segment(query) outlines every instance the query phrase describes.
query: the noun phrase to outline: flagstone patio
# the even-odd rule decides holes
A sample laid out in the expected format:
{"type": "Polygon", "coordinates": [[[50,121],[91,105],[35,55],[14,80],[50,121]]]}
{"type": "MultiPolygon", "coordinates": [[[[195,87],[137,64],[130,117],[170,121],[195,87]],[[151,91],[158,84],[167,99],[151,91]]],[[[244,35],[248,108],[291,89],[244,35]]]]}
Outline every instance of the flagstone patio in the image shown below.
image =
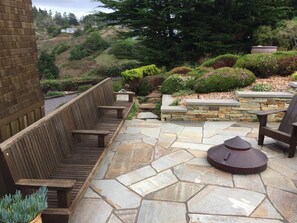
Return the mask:
{"type": "Polygon", "coordinates": [[[212,122],[181,122],[169,123],[152,120],[148,121],[132,120],[134,121],[126,121],[120,133],[114,142],[92,182],[87,192],[72,217],[71,223],[216,223],[297,223],[297,157],[289,159],[279,148],[283,146],[268,138],[266,139],[263,147],[257,145],[258,123],[212,122]],[[209,165],[206,159],[207,150],[214,145],[220,144],[237,135],[251,143],[253,147],[262,150],[269,158],[267,170],[259,174],[247,175],[233,175],[216,169],[209,165]]]}

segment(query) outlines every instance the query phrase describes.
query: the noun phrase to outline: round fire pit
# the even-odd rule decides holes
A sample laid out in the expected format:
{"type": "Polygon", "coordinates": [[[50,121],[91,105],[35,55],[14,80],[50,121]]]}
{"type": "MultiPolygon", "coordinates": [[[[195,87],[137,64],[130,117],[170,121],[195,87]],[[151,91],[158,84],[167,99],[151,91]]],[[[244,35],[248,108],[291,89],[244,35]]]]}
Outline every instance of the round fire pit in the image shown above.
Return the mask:
{"type": "Polygon", "coordinates": [[[260,151],[252,148],[250,143],[243,140],[238,136],[231,139],[227,140],[222,144],[213,147],[208,150],[208,154],[207,159],[210,164],[215,167],[221,170],[237,174],[251,174],[260,172],[266,169],[268,159],[266,155],[260,151]]]}

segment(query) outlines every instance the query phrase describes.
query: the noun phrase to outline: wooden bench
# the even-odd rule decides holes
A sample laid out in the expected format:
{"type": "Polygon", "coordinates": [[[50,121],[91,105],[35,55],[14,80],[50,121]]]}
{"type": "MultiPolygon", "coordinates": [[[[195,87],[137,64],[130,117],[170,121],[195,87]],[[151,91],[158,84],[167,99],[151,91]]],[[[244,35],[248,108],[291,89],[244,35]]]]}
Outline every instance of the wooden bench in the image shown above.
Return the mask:
{"type": "Polygon", "coordinates": [[[98,108],[97,106],[98,110],[104,109],[109,110],[116,110],[117,112],[117,118],[119,119],[123,119],[123,112],[125,108],[126,107],[120,106],[98,106],[98,108]]]}
{"type": "Polygon", "coordinates": [[[72,130],[72,134],[75,135],[94,135],[98,136],[98,147],[105,147],[106,145],[105,140],[106,142],[105,138],[109,133],[110,135],[110,131],[96,130],[80,130],[76,129],[78,130],[72,130]]]}
{"type": "Polygon", "coordinates": [[[50,223],[57,222],[61,223],[68,222],[70,216],[73,212],[86,191],[95,173],[101,164],[102,160],[106,155],[112,141],[118,133],[133,104],[130,102],[118,102],[114,101],[114,97],[111,79],[109,78],[83,93],[70,102],[62,106],[55,111],[0,144],[0,171],[5,176],[5,180],[0,179],[0,183],[6,186],[0,188],[0,194],[10,193],[14,193],[16,188],[20,188],[24,194],[29,193],[41,186],[48,186],[48,204],[49,208],[43,212],[43,223],[50,223]],[[109,113],[99,114],[97,106],[106,106],[111,105],[120,107],[123,119],[118,119],[109,113]],[[99,137],[75,137],[80,134],[83,135],[93,135],[99,137]],[[97,143],[105,148],[98,148],[97,143]],[[4,192],[1,188],[7,188],[4,192]]]}

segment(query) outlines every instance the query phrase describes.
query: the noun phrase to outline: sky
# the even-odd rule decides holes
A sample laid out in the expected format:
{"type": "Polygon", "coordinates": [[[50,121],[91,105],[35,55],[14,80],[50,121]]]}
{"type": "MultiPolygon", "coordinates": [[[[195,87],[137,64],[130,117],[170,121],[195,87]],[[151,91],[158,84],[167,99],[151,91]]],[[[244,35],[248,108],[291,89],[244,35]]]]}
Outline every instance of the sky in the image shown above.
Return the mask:
{"type": "Polygon", "coordinates": [[[96,10],[106,11],[106,9],[101,8],[97,8],[100,4],[99,2],[90,0],[32,0],[32,4],[38,8],[44,9],[48,10],[46,11],[52,10],[53,14],[57,11],[63,13],[63,12],[70,13],[70,12],[75,14],[77,18],[80,18],[85,15],[90,14],[96,10]]]}

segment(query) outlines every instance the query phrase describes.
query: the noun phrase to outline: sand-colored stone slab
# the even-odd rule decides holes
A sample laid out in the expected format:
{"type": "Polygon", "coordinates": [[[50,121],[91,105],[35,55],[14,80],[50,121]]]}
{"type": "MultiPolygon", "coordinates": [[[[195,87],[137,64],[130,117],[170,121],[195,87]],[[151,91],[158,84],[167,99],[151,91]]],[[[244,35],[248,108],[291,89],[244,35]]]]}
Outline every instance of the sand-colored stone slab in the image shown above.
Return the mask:
{"type": "Polygon", "coordinates": [[[150,145],[155,146],[157,142],[157,139],[150,137],[146,138],[143,138],[143,142],[150,145]]]}
{"type": "Polygon", "coordinates": [[[134,223],[136,219],[138,211],[133,209],[131,210],[115,210],[115,214],[120,218],[123,223],[134,223]]]}
{"type": "Polygon", "coordinates": [[[190,221],[188,222],[191,223],[282,223],[282,221],[278,220],[269,219],[251,218],[244,217],[224,216],[207,215],[197,214],[189,214],[190,221]]]}
{"type": "Polygon", "coordinates": [[[288,157],[284,156],[280,157],[275,157],[270,159],[268,163],[268,166],[272,169],[282,174],[283,175],[288,177],[293,180],[297,180],[297,157],[295,157],[288,159],[288,157]]]}
{"type": "Polygon", "coordinates": [[[139,207],[141,200],[140,196],[128,189],[118,182],[114,180],[93,180],[91,186],[92,189],[98,193],[103,197],[113,206],[117,209],[126,209],[135,208],[139,207]]]}
{"type": "Polygon", "coordinates": [[[212,167],[204,166],[189,164],[182,164],[174,168],[174,172],[175,174],[180,180],[189,182],[205,184],[219,185],[224,186],[233,187],[232,175],[228,173],[223,172],[212,167]]]}
{"type": "Polygon", "coordinates": [[[297,189],[293,182],[287,177],[269,168],[267,168],[263,173],[262,171],[261,176],[263,181],[265,185],[270,186],[287,191],[297,193],[297,189]]]}
{"type": "Polygon", "coordinates": [[[242,137],[247,136],[252,130],[251,128],[247,128],[243,127],[239,128],[240,127],[229,127],[226,129],[222,130],[217,133],[219,135],[225,135],[227,137],[241,136],[242,137]]]}
{"type": "Polygon", "coordinates": [[[99,194],[95,192],[90,188],[89,187],[84,195],[84,198],[96,198],[94,199],[98,198],[102,198],[99,194]]]}
{"type": "Polygon", "coordinates": [[[121,182],[123,184],[127,186],[128,186],[144,179],[148,178],[157,174],[155,170],[150,166],[146,166],[139,169],[129,173],[122,175],[118,177],[117,176],[117,180],[121,182]]]}
{"type": "Polygon", "coordinates": [[[129,187],[134,191],[142,196],[144,196],[148,194],[164,188],[173,184],[177,182],[178,181],[177,179],[171,171],[172,170],[168,170],[157,174],[157,175],[139,182],[132,185],[129,187]]]}
{"type": "Polygon", "coordinates": [[[99,168],[96,173],[94,179],[103,179],[106,174],[109,167],[115,154],[116,153],[111,150],[107,153],[107,154],[99,168]]]}
{"type": "Polygon", "coordinates": [[[166,123],[162,126],[161,131],[161,132],[166,133],[171,133],[178,134],[182,131],[184,127],[182,126],[170,123],[166,123]]]}
{"type": "Polygon", "coordinates": [[[152,162],[151,166],[159,172],[160,172],[166,169],[170,168],[179,164],[187,161],[193,158],[193,155],[183,150],[180,150],[161,157],[153,162],[152,162]]]}
{"type": "Polygon", "coordinates": [[[191,153],[193,155],[198,158],[206,158],[207,156],[207,152],[206,151],[202,151],[189,149],[187,151],[191,153]]]}
{"type": "Polygon", "coordinates": [[[165,154],[167,154],[171,152],[172,150],[172,148],[171,147],[167,148],[165,148],[159,145],[156,145],[155,148],[154,158],[155,160],[159,158],[165,154]]]}
{"type": "Polygon", "coordinates": [[[174,142],[171,147],[176,148],[188,149],[202,151],[208,151],[209,148],[213,146],[214,145],[200,144],[195,143],[179,142],[174,142]]]}
{"type": "Polygon", "coordinates": [[[141,128],[141,134],[145,135],[149,137],[156,138],[158,138],[161,130],[161,128],[141,128]]]}
{"type": "Polygon", "coordinates": [[[206,157],[198,157],[200,158],[195,158],[187,162],[188,165],[192,165],[203,166],[209,166],[209,167],[211,166],[208,162],[206,157]]]}
{"type": "Polygon", "coordinates": [[[184,128],[180,134],[178,136],[178,140],[176,141],[182,142],[197,143],[201,143],[202,139],[202,127],[184,127],[184,128]]]}
{"type": "Polygon", "coordinates": [[[127,129],[125,131],[126,134],[139,134],[140,132],[140,128],[136,127],[127,127],[127,129]]]}
{"type": "Polygon", "coordinates": [[[94,223],[105,223],[109,217],[112,211],[112,207],[108,204],[102,199],[97,199],[83,198],[80,202],[78,206],[71,217],[70,222],[73,223],[91,222],[94,223]]]}
{"type": "Polygon", "coordinates": [[[113,213],[107,223],[124,223],[115,215],[113,213]]]}
{"type": "Polygon", "coordinates": [[[281,190],[271,187],[267,187],[267,192],[270,199],[275,208],[287,219],[289,223],[296,223],[297,221],[297,194],[295,194],[281,190]]]}
{"type": "Polygon", "coordinates": [[[130,172],[139,168],[145,166],[150,163],[153,158],[153,146],[143,143],[136,143],[132,144],[124,144],[120,145],[116,154],[115,155],[106,175],[106,178],[114,178],[126,173],[130,172]]]}
{"type": "Polygon", "coordinates": [[[176,139],[176,134],[170,133],[161,133],[158,140],[157,144],[165,148],[169,148],[174,142],[176,139]]]}
{"type": "Polygon", "coordinates": [[[185,202],[191,197],[198,192],[205,186],[201,184],[190,183],[184,182],[179,182],[175,184],[164,189],[160,191],[158,191],[147,196],[147,198],[148,198],[156,200],[170,201],[177,202],[185,202]]]}
{"type": "Polygon", "coordinates": [[[140,134],[130,134],[122,133],[124,134],[119,134],[115,139],[116,142],[119,142],[128,141],[140,139],[141,140],[143,138],[147,137],[147,136],[140,134]]]}
{"type": "Polygon", "coordinates": [[[165,223],[186,223],[186,208],[185,204],[169,202],[153,201],[144,200],[140,209],[140,210],[138,218],[137,223],[158,223],[156,222],[165,223]]]}
{"type": "Polygon", "coordinates": [[[208,186],[192,198],[188,203],[189,212],[196,213],[212,214],[225,215],[234,215],[249,216],[257,207],[261,203],[265,197],[263,194],[246,190],[234,188],[229,188],[214,186],[208,186]]]}
{"type": "Polygon", "coordinates": [[[233,175],[233,179],[234,181],[235,187],[240,188],[246,189],[262,193],[266,193],[264,186],[259,175],[260,174],[252,174],[248,175],[233,175]]]}
{"type": "Polygon", "coordinates": [[[268,199],[265,199],[262,203],[255,211],[252,215],[252,217],[265,218],[282,219],[283,219],[282,217],[273,206],[268,199]]]}
{"type": "Polygon", "coordinates": [[[203,138],[203,139],[202,143],[204,144],[215,145],[223,144],[224,142],[225,141],[231,138],[232,138],[232,136],[218,135],[214,135],[214,136],[207,138],[203,138]]]}
{"type": "Polygon", "coordinates": [[[203,127],[204,130],[222,130],[232,126],[232,125],[236,123],[237,122],[226,122],[222,121],[218,122],[208,121],[207,123],[206,121],[203,127]]]}

